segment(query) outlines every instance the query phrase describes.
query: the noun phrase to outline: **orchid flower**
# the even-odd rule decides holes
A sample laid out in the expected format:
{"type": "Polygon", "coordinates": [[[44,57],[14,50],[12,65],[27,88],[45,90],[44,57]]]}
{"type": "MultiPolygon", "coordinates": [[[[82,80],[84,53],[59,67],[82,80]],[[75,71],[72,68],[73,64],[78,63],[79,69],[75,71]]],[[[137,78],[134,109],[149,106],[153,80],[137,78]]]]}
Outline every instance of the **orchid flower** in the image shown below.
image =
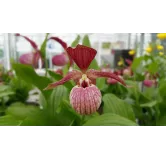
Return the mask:
{"type": "Polygon", "coordinates": [[[50,37],[49,40],[52,39],[50,40],[55,40],[57,42],[63,47],[64,51],[63,53],[56,55],[52,57],[52,61],[53,65],[59,66],[63,66],[67,64],[67,62],[68,64],[70,59],[70,64],[72,64],[72,62],[70,58],[69,58],[67,53],[66,52],[67,47],[67,43],[64,42],[64,41],[57,37],[50,37]]]}
{"type": "Polygon", "coordinates": [[[156,80],[159,76],[159,74],[157,73],[152,75],[148,72],[146,72],[145,75],[145,80],[143,81],[143,85],[147,87],[150,87],[158,85],[157,84],[157,80],[156,80]]]}
{"type": "Polygon", "coordinates": [[[33,41],[27,37],[19,34],[17,34],[19,33],[15,34],[15,36],[18,36],[22,37],[28,41],[31,45],[34,50],[34,52],[30,53],[26,53],[20,56],[19,58],[19,62],[23,64],[31,65],[35,67],[37,67],[39,59],[41,58],[41,54],[39,49],[38,48],[37,44],[33,41]]]}
{"type": "Polygon", "coordinates": [[[147,87],[151,87],[155,85],[157,85],[157,84],[156,80],[147,80],[149,79],[143,81],[143,85],[147,87]]]}
{"type": "Polygon", "coordinates": [[[49,84],[45,90],[52,89],[58,86],[63,84],[68,81],[73,80],[76,82],[76,86],[73,87],[70,93],[70,102],[72,106],[76,112],[82,115],[86,115],[91,114],[97,111],[100,106],[101,102],[101,93],[99,89],[97,88],[96,83],[96,79],[102,77],[115,79],[124,85],[126,85],[125,82],[116,75],[109,72],[104,72],[97,70],[92,69],[88,69],[88,68],[92,61],[95,57],[97,52],[95,49],[81,45],[77,45],[76,48],[74,48],[68,47],[66,51],[71,58],[77,65],[80,69],[82,71],[74,70],[70,72],[63,78],[61,80],[51,84],[49,84]]]}
{"type": "Polygon", "coordinates": [[[123,76],[128,76],[126,77],[131,76],[133,75],[133,73],[131,67],[132,63],[133,62],[129,59],[125,59],[125,61],[129,66],[124,69],[123,70],[123,76]]]}

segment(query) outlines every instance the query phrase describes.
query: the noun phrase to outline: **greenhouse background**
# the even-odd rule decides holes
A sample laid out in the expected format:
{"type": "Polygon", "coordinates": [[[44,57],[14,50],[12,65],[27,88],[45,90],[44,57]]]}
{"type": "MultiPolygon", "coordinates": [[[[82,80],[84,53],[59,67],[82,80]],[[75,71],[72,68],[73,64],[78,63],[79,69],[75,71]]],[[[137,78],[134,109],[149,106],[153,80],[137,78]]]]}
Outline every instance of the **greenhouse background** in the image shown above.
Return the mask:
{"type": "Polygon", "coordinates": [[[157,126],[166,125],[166,109],[165,105],[166,85],[166,33],[111,33],[109,34],[99,33],[22,33],[0,33],[0,126],[81,126],[157,126]]]}
{"type": "MultiPolygon", "coordinates": [[[[97,33],[97,34],[93,33],[95,34],[89,34],[89,37],[93,48],[97,49],[98,53],[97,57],[96,58],[100,66],[103,62],[107,61],[107,57],[112,63],[113,61],[113,56],[111,56],[111,50],[114,49],[131,49],[135,48],[136,44],[138,45],[138,50],[137,54],[138,56],[142,54],[141,50],[145,49],[148,45],[148,44],[152,39],[152,35],[154,34],[142,34],[138,33],[124,34],[120,33],[108,34],[102,34],[97,33]],[[105,43],[110,44],[105,47],[104,46],[105,43]]],[[[1,33],[0,36],[0,60],[6,69],[10,69],[11,68],[10,63],[10,58],[11,58],[17,61],[19,56],[25,53],[31,52],[32,48],[30,44],[24,39],[15,37],[14,34],[1,33]]],[[[53,69],[56,66],[53,66],[51,62],[52,56],[63,52],[63,48],[57,43],[53,42],[55,41],[50,40],[47,44],[47,58],[49,62],[49,68],[53,69]]],[[[28,37],[36,42],[38,46],[40,46],[45,38],[45,34],[35,33],[22,33],[22,35],[28,36],[28,37]]],[[[72,43],[78,34],[67,34],[53,33],[49,35],[52,36],[57,36],[62,39],[69,45],[72,43]]],[[[84,34],[79,34],[83,39],[84,34]]],[[[42,72],[41,66],[38,72],[42,72]]]]}

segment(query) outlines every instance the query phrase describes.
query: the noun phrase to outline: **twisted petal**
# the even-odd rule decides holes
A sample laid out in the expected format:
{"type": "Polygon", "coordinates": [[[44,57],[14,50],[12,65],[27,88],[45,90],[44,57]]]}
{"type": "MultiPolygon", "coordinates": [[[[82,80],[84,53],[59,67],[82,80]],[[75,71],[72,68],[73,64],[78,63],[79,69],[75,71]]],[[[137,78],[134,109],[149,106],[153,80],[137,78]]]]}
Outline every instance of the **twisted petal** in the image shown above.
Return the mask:
{"type": "Polygon", "coordinates": [[[62,79],[61,80],[54,83],[49,84],[44,90],[47,90],[52,89],[58,86],[59,85],[61,85],[68,81],[72,80],[77,81],[78,81],[78,78],[79,80],[82,76],[82,73],[80,71],[74,70],[70,72],[62,79]]]}
{"type": "Polygon", "coordinates": [[[77,65],[82,71],[83,72],[85,72],[88,68],[90,64],[95,57],[97,52],[95,49],[81,45],[77,45],[77,47],[73,49],[74,48],[69,47],[66,49],[68,50],[66,50],[69,55],[74,61],[77,65]]]}
{"type": "Polygon", "coordinates": [[[36,43],[27,37],[17,33],[16,35],[15,33],[15,36],[19,36],[25,38],[31,45],[34,49],[34,50],[38,50],[38,47],[36,43]]]}
{"type": "Polygon", "coordinates": [[[65,51],[67,49],[67,45],[64,41],[57,37],[51,37],[48,39],[51,39],[57,41],[64,49],[65,51]]]}
{"type": "Polygon", "coordinates": [[[92,80],[97,78],[102,77],[111,78],[116,80],[125,86],[126,86],[125,82],[120,78],[116,75],[112,73],[108,72],[104,72],[95,70],[93,69],[89,69],[91,70],[88,70],[86,74],[87,74],[88,78],[92,80]]]}

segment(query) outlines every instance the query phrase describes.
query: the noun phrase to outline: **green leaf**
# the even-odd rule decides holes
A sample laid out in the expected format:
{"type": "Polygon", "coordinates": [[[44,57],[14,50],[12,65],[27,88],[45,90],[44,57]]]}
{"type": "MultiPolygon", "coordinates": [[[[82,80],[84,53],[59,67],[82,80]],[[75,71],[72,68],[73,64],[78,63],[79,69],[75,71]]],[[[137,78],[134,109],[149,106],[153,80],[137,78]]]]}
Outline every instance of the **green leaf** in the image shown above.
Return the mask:
{"type": "Polygon", "coordinates": [[[115,114],[107,113],[105,114],[104,114],[100,116],[95,116],[95,117],[88,120],[84,125],[85,126],[137,126],[137,124],[130,120],[115,114]]]}
{"type": "Polygon", "coordinates": [[[157,102],[156,100],[154,101],[153,101],[139,105],[142,107],[151,107],[149,108],[156,106],[157,102]]]}
{"type": "Polygon", "coordinates": [[[54,72],[50,70],[48,70],[49,75],[55,80],[58,81],[62,79],[63,77],[61,75],[57,74],[54,72]]]}
{"type": "Polygon", "coordinates": [[[65,75],[69,72],[69,68],[68,65],[65,65],[63,68],[63,74],[65,75]]]}
{"type": "Polygon", "coordinates": [[[49,124],[49,118],[48,114],[46,110],[39,110],[34,112],[33,112],[24,119],[20,124],[22,126],[49,126],[50,122],[49,124]]]}
{"type": "Polygon", "coordinates": [[[0,85],[0,98],[3,98],[7,96],[14,95],[15,93],[10,86],[6,85],[0,85]]]}
{"type": "Polygon", "coordinates": [[[0,85],[0,92],[7,91],[5,90],[10,90],[12,88],[8,85],[0,85]]]}
{"type": "Polygon", "coordinates": [[[104,78],[98,78],[96,81],[96,85],[100,90],[104,88],[103,87],[105,86],[105,83],[106,79],[104,78]]]}
{"type": "Polygon", "coordinates": [[[49,33],[46,33],[46,36],[41,46],[40,51],[40,52],[42,56],[42,58],[45,58],[46,56],[46,49],[47,41],[49,33]]]}
{"type": "Polygon", "coordinates": [[[139,58],[135,58],[131,66],[132,69],[135,73],[137,69],[141,63],[144,59],[144,57],[137,57],[139,58]]]}
{"type": "Polygon", "coordinates": [[[157,119],[156,126],[166,126],[166,116],[165,115],[161,117],[160,118],[158,121],[157,119]]]}
{"type": "Polygon", "coordinates": [[[160,96],[164,99],[166,99],[166,81],[162,81],[160,84],[159,88],[159,92],[160,96]]]}
{"type": "Polygon", "coordinates": [[[21,122],[20,120],[16,120],[13,116],[7,115],[0,117],[0,126],[19,126],[21,122]]]}
{"type": "Polygon", "coordinates": [[[91,69],[95,69],[98,70],[99,68],[98,64],[95,58],[91,63],[89,67],[87,68],[91,69]]]}
{"type": "Polygon", "coordinates": [[[17,119],[21,120],[26,118],[30,113],[35,111],[38,110],[39,110],[39,108],[35,106],[27,105],[22,104],[24,103],[16,103],[12,105],[7,108],[6,113],[7,114],[12,116],[17,119]]]}
{"type": "Polygon", "coordinates": [[[42,91],[39,95],[39,103],[42,108],[46,109],[47,107],[47,102],[44,96],[43,95],[42,91]]]}
{"type": "Polygon", "coordinates": [[[3,91],[5,92],[0,92],[0,98],[2,98],[6,96],[14,95],[16,93],[12,91],[3,91]]]}
{"type": "Polygon", "coordinates": [[[70,105],[68,101],[65,100],[64,99],[59,107],[59,111],[57,115],[56,114],[56,118],[59,122],[59,125],[66,126],[72,125],[73,126],[77,126],[81,124],[81,116],[73,110],[72,106],[70,105]]]}
{"type": "Polygon", "coordinates": [[[64,86],[59,86],[55,88],[52,93],[49,99],[49,105],[48,107],[50,115],[52,116],[56,115],[56,113],[57,109],[62,101],[63,100],[67,99],[69,98],[69,94],[67,90],[64,86]]]}
{"type": "Polygon", "coordinates": [[[158,67],[158,63],[154,62],[152,63],[148,66],[148,70],[151,74],[155,74],[158,70],[159,66],[158,67]]]}
{"type": "Polygon", "coordinates": [[[122,116],[131,120],[135,121],[135,118],[133,110],[132,111],[132,106],[124,101],[120,99],[113,94],[105,94],[103,98],[104,103],[103,112],[106,113],[112,113],[122,116]]]}
{"type": "Polygon", "coordinates": [[[78,44],[80,40],[80,35],[77,35],[76,39],[72,42],[71,47],[76,47],[78,44]]]}
{"type": "Polygon", "coordinates": [[[42,94],[47,98],[45,99],[49,98],[49,97],[52,92],[52,90],[44,91],[43,91],[44,87],[45,89],[49,83],[52,83],[52,81],[46,77],[40,76],[39,76],[31,66],[20,64],[13,64],[13,68],[15,71],[18,77],[19,77],[28,83],[29,83],[35,86],[42,92],[44,93],[42,94]]]}
{"type": "Polygon", "coordinates": [[[89,47],[91,47],[91,43],[90,42],[89,37],[90,36],[86,35],[83,37],[82,44],[83,45],[89,47]]]}

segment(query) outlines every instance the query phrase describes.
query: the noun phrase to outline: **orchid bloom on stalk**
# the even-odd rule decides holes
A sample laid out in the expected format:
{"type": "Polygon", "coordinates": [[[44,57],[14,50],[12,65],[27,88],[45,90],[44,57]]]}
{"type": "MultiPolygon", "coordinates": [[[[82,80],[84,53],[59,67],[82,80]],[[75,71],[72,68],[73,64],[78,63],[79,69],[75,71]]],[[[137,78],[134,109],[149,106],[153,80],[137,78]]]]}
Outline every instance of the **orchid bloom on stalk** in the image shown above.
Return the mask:
{"type": "Polygon", "coordinates": [[[143,81],[143,85],[147,87],[148,87],[156,86],[157,84],[157,80],[156,82],[157,77],[159,77],[158,73],[157,73],[153,75],[152,75],[148,72],[146,72],[145,75],[145,80],[143,81]]]}
{"type": "Polygon", "coordinates": [[[59,66],[63,66],[70,62],[71,65],[72,63],[72,62],[68,56],[67,52],[66,51],[67,47],[67,43],[64,42],[64,41],[57,37],[50,37],[49,40],[52,39],[50,40],[55,40],[57,42],[63,47],[64,51],[63,53],[56,55],[52,57],[52,61],[53,65],[59,66]]]}
{"type": "Polygon", "coordinates": [[[17,33],[16,35],[15,33],[15,36],[20,37],[22,37],[28,41],[31,45],[34,50],[34,52],[30,53],[26,53],[20,56],[19,58],[19,62],[23,64],[32,65],[33,67],[37,67],[39,59],[41,59],[41,54],[39,49],[38,48],[37,44],[33,41],[27,37],[17,33]]]}
{"type": "Polygon", "coordinates": [[[76,81],[76,86],[72,88],[71,92],[70,93],[70,102],[75,111],[80,114],[85,115],[91,114],[97,111],[100,106],[101,102],[101,93],[99,89],[97,88],[96,83],[96,79],[102,77],[111,78],[115,79],[124,85],[126,85],[125,82],[116,75],[109,72],[104,72],[92,69],[88,69],[88,68],[92,61],[95,57],[97,52],[95,49],[81,45],[77,45],[77,47],[75,48],[68,47],[66,51],[71,58],[77,65],[80,69],[82,71],[74,70],[70,72],[63,78],[61,80],[51,84],[49,84],[45,90],[52,89],[58,86],[58,85],[62,85],[66,82],[72,80],[76,81]]]}
{"type": "Polygon", "coordinates": [[[143,85],[147,87],[151,87],[157,84],[158,83],[154,80],[144,80],[143,83],[143,85]]]}
{"type": "Polygon", "coordinates": [[[126,62],[129,66],[124,69],[123,70],[123,76],[128,76],[126,77],[131,76],[133,75],[132,68],[131,70],[132,61],[129,59],[125,59],[126,62]]]}

